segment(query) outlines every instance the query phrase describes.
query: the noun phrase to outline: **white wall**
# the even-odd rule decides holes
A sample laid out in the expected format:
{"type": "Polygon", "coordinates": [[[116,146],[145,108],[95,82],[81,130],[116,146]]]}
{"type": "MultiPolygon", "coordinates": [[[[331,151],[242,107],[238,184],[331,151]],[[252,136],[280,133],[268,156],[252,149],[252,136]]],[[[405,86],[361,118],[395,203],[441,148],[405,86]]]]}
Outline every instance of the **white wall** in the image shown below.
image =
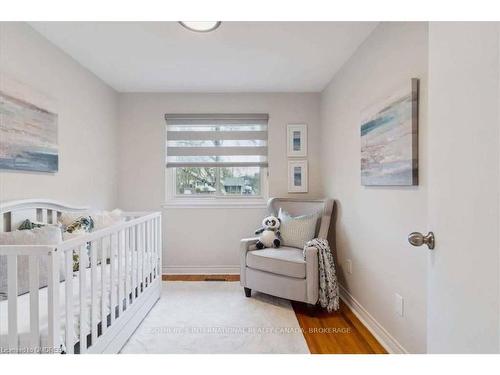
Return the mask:
{"type": "MultiPolygon", "coordinates": [[[[309,167],[309,193],[300,196],[318,197],[322,195],[321,179],[319,165],[319,112],[320,94],[139,94],[121,94],[119,101],[120,142],[119,171],[119,205],[127,209],[160,209],[165,199],[165,113],[269,113],[269,195],[274,196],[288,196],[287,185],[286,123],[308,123],[309,167]]],[[[164,210],[164,272],[179,273],[239,272],[238,245],[241,238],[251,236],[267,211],[262,206],[257,208],[204,208],[200,209],[170,208],[164,210]]]]}
{"type": "Polygon", "coordinates": [[[117,97],[114,91],[68,56],[37,33],[28,25],[24,23],[0,22],[0,90],[17,90],[27,97],[42,97],[58,114],[59,171],[53,174],[16,171],[0,171],[0,201],[38,197],[57,199],[69,204],[84,205],[99,208],[110,208],[116,204],[117,187],[116,178],[117,97]]]}
{"type": "Polygon", "coordinates": [[[427,126],[426,112],[427,92],[427,23],[381,23],[337,74],[322,94],[321,111],[322,132],[321,139],[322,176],[326,195],[338,199],[339,213],[337,221],[337,247],[342,284],[347,291],[388,333],[405,350],[411,352],[426,352],[426,252],[410,246],[405,237],[414,230],[425,231],[427,220],[426,138],[427,126]],[[360,181],[360,127],[361,111],[392,92],[413,77],[420,78],[421,100],[419,132],[420,146],[420,184],[416,187],[363,187],[360,181]],[[398,316],[395,311],[395,292],[404,297],[404,317],[398,316]],[[344,266],[346,259],[351,259],[353,264],[353,274],[346,274],[344,266]]]}

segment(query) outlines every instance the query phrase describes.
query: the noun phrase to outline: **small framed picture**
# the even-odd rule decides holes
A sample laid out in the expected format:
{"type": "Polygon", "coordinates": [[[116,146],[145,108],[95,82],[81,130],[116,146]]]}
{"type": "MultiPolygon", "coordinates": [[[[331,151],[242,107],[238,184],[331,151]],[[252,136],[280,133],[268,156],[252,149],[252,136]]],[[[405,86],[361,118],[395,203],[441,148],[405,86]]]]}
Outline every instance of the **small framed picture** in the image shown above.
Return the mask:
{"type": "Polygon", "coordinates": [[[307,124],[288,124],[287,127],[287,155],[290,157],[307,157],[307,124]]]}
{"type": "Polygon", "coordinates": [[[308,192],[308,169],[307,160],[289,160],[288,163],[288,193],[304,193],[308,192]]]}

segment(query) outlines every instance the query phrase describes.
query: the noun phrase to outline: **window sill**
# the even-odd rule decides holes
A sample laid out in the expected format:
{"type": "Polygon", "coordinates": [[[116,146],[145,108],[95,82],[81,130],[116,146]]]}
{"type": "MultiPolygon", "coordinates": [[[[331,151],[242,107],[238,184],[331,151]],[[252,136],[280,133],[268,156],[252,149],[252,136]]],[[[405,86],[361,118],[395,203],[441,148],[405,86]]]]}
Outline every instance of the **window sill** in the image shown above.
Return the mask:
{"type": "Polygon", "coordinates": [[[262,209],[267,208],[267,201],[261,198],[249,199],[204,199],[185,199],[182,198],[178,199],[167,200],[162,206],[165,209],[179,209],[190,208],[197,209],[202,208],[213,209],[222,208],[220,209],[233,208],[241,209],[240,208],[262,209]]]}

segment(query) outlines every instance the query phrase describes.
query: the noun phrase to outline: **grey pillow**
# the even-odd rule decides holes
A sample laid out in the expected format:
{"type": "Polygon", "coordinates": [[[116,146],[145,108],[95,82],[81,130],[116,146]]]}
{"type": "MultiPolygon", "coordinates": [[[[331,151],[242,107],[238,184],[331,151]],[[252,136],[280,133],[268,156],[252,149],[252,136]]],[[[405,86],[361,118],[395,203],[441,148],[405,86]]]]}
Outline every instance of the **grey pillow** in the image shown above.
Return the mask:
{"type": "MultiPolygon", "coordinates": [[[[48,225],[43,227],[30,230],[18,230],[10,232],[0,232],[0,245],[56,245],[62,242],[62,237],[61,230],[58,226],[52,225],[48,225]]],[[[17,256],[18,276],[18,296],[29,291],[29,256],[17,256]]],[[[7,298],[7,277],[7,256],[0,256],[0,300],[7,298]]],[[[48,256],[41,256],[39,259],[39,288],[47,286],[48,272],[48,256]]],[[[64,280],[63,265],[63,257],[60,256],[61,266],[60,272],[61,280],[64,280]]]]}
{"type": "Polygon", "coordinates": [[[293,217],[287,212],[281,208],[280,208],[278,217],[281,221],[280,231],[282,239],[283,245],[296,248],[303,249],[306,243],[314,238],[319,215],[319,212],[308,215],[293,217]]]}

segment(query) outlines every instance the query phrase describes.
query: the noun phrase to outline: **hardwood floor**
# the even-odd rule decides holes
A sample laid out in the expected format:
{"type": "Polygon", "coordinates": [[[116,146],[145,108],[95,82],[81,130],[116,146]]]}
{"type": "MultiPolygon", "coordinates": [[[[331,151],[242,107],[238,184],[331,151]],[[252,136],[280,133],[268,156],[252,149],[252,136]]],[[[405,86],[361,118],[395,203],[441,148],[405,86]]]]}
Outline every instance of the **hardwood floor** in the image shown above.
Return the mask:
{"type": "Polygon", "coordinates": [[[385,350],[375,338],[353,313],[346,304],[341,301],[340,311],[329,313],[319,307],[311,312],[304,303],[292,302],[293,307],[299,324],[303,330],[304,336],[310,351],[313,354],[387,354],[385,350]]]}
{"type": "MultiPolygon", "coordinates": [[[[359,320],[346,304],[341,301],[341,308],[336,312],[330,314],[318,307],[313,311],[309,310],[305,304],[297,302],[292,302],[293,308],[309,349],[312,354],[386,354],[386,351],[369,331],[359,320]]],[[[239,275],[163,275],[161,279],[171,281],[239,281],[239,275]]]]}

